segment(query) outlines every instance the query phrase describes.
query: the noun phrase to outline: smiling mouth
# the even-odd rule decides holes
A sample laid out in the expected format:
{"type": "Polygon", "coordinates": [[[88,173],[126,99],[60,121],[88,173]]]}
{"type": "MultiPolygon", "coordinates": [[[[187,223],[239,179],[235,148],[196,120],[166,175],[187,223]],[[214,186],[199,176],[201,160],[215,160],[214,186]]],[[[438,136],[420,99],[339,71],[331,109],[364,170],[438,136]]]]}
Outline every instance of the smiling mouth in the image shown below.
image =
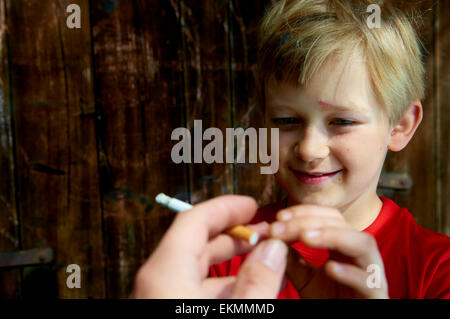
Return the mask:
{"type": "Polygon", "coordinates": [[[292,171],[297,179],[301,182],[305,184],[311,185],[312,184],[318,184],[323,183],[334,177],[336,175],[342,171],[343,170],[340,170],[328,173],[324,172],[309,172],[292,170],[292,171]]]}

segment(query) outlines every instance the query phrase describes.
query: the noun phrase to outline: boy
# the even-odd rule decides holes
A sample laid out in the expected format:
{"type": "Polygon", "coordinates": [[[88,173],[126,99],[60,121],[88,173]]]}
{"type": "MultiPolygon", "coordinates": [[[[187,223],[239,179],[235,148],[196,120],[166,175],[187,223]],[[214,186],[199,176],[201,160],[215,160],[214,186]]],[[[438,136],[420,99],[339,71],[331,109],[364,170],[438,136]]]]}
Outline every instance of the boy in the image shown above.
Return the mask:
{"type": "MultiPolygon", "coordinates": [[[[289,242],[307,263],[303,267],[298,263],[280,289],[279,298],[365,297],[370,298],[450,298],[450,237],[421,228],[406,209],[400,208],[391,200],[377,197],[376,189],[387,150],[399,151],[407,145],[422,119],[422,106],[420,100],[424,99],[424,69],[421,59],[420,42],[407,17],[399,10],[381,1],[286,0],[277,2],[267,13],[262,23],[258,65],[259,71],[258,78],[270,125],[279,128],[279,169],[275,177],[289,195],[285,202],[266,206],[259,210],[252,223],[269,222],[271,236],[289,242]],[[371,3],[381,6],[381,28],[368,28],[366,9],[371,3]]],[[[241,255],[210,268],[210,277],[232,276],[236,274],[247,255],[241,255]]]]}

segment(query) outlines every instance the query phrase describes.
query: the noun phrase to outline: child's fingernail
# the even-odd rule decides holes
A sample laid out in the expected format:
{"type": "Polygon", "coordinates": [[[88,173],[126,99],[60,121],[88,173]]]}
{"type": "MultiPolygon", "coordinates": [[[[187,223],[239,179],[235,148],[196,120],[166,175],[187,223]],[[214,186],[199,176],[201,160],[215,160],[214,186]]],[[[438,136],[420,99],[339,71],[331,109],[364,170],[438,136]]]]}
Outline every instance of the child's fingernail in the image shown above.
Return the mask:
{"type": "Polygon", "coordinates": [[[278,271],[283,262],[287,255],[287,248],[285,244],[281,240],[271,239],[266,241],[259,256],[259,260],[274,271],[278,271]]]}
{"type": "Polygon", "coordinates": [[[309,229],[311,230],[307,230],[305,234],[305,237],[309,239],[314,239],[318,237],[319,237],[320,233],[320,231],[316,229],[309,229]]]}
{"type": "Polygon", "coordinates": [[[285,230],[285,224],[281,222],[276,222],[272,224],[272,234],[274,235],[278,235],[284,232],[285,230]]]}
{"type": "Polygon", "coordinates": [[[280,218],[282,221],[286,221],[292,218],[292,213],[289,211],[281,211],[279,214],[280,218]]]}
{"type": "Polygon", "coordinates": [[[333,269],[335,273],[339,274],[343,274],[344,270],[344,268],[338,263],[333,263],[333,269]]]}

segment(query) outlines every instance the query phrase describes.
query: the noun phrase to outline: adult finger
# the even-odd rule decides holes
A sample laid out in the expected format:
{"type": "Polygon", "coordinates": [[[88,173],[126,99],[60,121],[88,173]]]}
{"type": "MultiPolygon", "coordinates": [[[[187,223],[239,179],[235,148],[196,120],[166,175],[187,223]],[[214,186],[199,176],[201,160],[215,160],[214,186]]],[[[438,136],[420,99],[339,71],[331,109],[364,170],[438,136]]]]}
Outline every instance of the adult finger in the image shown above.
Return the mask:
{"type": "Polygon", "coordinates": [[[217,235],[226,229],[239,224],[244,224],[250,221],[255,214],[258,206],[253,198],[247,196],[231,195],[225,195],[204,202],[196,205],[193,209],[178,214],[173,223],[162,240],[160,245],[161,249],[177,247],[177,250],[184,255],[191,255],[200,256],[209,239],[217,235]]]}
{"type": "Polygon", "coordinates": [[[257,299],[276,298],[279,292],[284,275],[286,266],[288,249],[285,243],[279,240],[273,239],[269,239],[260,243],[255,250],[250,253],[248,257],[242,265],[237,276],[237,279],[231,294],[231,298],[252,298],[257,299]]]}
{"type": "Polygon", "coordinates": [[[227,276],[229,277],[211,278],[205,279],[202,283],[202,290],[204,294],[205,298],[218,299],[223,299],[228,298],[231,294],[236,281],[236,276],[227,276]]]}
{"type": "MultiPolygon", "coordinates": [[[[248,252],[255,248],[247,242],[242,240],[233,238],[230,236],[224,234],[220,234],[210,241],[207,245],[204,252],[205,266],[213,265],[230,259],[237,255],[240,255],[248,252]]],[[[247,227],[257,232],[259,236],[259,241],[266,239],[269,235],[269,224],[266,222],[262,222],[257,224],[251,225],[247,227]]]]}

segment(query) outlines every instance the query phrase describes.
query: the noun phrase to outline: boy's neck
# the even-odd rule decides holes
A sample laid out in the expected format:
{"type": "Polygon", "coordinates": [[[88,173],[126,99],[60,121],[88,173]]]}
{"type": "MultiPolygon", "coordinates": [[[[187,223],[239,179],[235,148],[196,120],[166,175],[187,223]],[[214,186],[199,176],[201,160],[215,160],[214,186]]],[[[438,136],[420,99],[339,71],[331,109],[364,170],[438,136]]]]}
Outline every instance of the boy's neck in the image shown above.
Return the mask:
{"type": "Polygon", "coordinates": [[[381,210],[383,204],[381,200],[377,195],[375,191],[374,193],[364,194],[346,205],[340,208],[339,209],[347,222],[355,229],[359,231],[362,231],[371,225],[375,220],[378,216],[381,210]]]}

